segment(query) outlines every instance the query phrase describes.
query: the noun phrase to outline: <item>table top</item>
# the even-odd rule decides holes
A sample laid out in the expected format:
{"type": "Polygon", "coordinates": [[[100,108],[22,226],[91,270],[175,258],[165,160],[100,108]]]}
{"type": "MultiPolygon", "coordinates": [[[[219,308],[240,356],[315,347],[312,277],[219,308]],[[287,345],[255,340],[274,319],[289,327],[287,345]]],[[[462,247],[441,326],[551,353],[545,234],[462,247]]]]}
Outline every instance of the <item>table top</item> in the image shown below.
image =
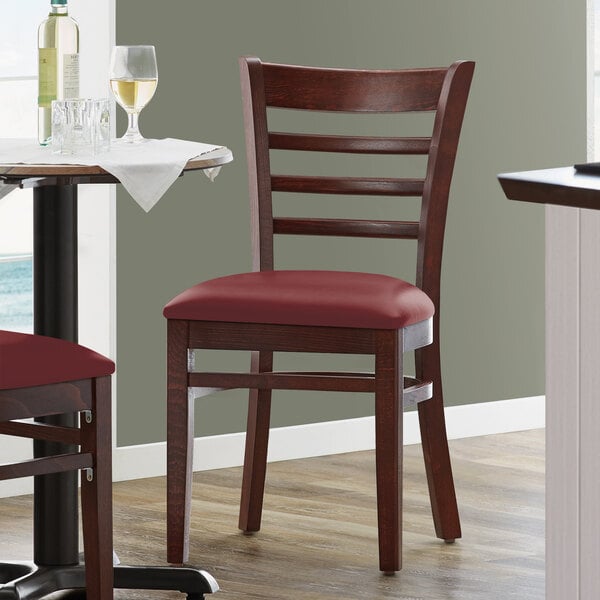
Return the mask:
{"type": "MultiPolygon", "coordinates": [[[[0,163],[0,179],[10,184],[19,184],[23,187],[34,187],[43,184],[47,185],[52,183],[61,184],[102,183],[118,183],[117,179],[99,166],[77,165],[55,165],[5,164],[0,163]]],[[[207,169],[227,164],[233,160],[233,156],[229,148],[220,148],[204,155],[191,159],[185,166],[182,172],[207,169]]]]}
{"type": "Polygon", "coordinates": [[[600,209],[600,176],[580,173],[576,172],[573,166],[512,173],[499,174],[498,178],[507,198],[514,200],[545,204],[561,205],[581,208],[600,209]]]}

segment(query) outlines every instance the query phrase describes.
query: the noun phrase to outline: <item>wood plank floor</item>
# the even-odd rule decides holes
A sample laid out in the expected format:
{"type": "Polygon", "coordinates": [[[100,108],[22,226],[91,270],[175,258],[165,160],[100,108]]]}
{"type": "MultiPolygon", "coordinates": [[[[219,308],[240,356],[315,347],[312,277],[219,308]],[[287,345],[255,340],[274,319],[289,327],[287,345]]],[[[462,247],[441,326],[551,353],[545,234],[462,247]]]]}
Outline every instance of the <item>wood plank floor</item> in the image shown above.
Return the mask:
{"type": "MultiPolygon", "coordinates": [[[[405,456],[404,569],[394,576],[384,576],[378,572],[375,502],[374,453],[364,452],[270,464],[262,532],[246,537],[236,530],[241,471],[237,468],[198,473],[194,477],[191,555],[190,562],[213,573],[222,588],[215,599],[324,600],[334,599],[393,600],[542,600],[544,596],[544,433],[540,430],[467,439],[450,442],[463,527],[463,539],[450,546],[434,538],[420,446],[407,446],[405,456]]],[[[164,564],[164,543],[165,479],[157,478],[115,484],[115,548],[124,564],[164,564]]],[[[30,557],[31,497],[0,499],[1,556],[30,557]]],[[[179,593],[116,591],[116,599],[164,599],[185,598],[179,593]]]]}

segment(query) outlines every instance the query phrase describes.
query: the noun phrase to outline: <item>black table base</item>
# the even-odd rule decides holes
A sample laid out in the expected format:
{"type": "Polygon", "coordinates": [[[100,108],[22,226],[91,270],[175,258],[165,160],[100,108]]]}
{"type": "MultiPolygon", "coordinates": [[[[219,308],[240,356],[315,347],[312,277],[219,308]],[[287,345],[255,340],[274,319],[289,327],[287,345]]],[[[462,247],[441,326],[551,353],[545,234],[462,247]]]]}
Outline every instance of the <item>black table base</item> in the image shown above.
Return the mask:
{"type": "MultiPolygon", "coordinates": [[[[0,600],[36,600],[56,591],[85,588],[85,567],[79,562],[78,531],[77,472],[68,472],[34,477],[34,508],[33,563],[0,562],[0,600]]],[[[36,334],[51,336],[76,342],[78,326],[77,235],[77,186],[73,184],[40,181],[34,189],[34,330],[36,334]]],[[[218,584],[210,574],[199,569],[179,567],[128,566],[118,565],[114,571],[116,589],[173,590],[186,594],[188,600],[202,600],[206,594],[218,591],[218,584]]],[[[50,442],[34,441],[34,456],[39,457],[73,451],[70,447],[50,442]]],[[[66,414],[43,418],[39,421],[57,425],[76,426],[77,415],[66,414]]],[[[77,597],[85,598],[82,591],[77,597]]]]}
{"type": "MultiPolygon", "coordinates": [[[[37,566],[33,563],[0,563],[0,600],[37,600],[51,593],[63,590],[82,590],[85,586],[85,569],[83,565],[48,567],[37,566]]],[[[131,566],[114,566],[115,588],[120,589],[153,590],[175,590],[186,594],[187,600],[202,600],[205,594],[217,592],[219,588],[213,577],[204,571],[191,568],[131,566]]],[[[79,598],[86,598],[84,593],[77,594],[79,598]]]]}

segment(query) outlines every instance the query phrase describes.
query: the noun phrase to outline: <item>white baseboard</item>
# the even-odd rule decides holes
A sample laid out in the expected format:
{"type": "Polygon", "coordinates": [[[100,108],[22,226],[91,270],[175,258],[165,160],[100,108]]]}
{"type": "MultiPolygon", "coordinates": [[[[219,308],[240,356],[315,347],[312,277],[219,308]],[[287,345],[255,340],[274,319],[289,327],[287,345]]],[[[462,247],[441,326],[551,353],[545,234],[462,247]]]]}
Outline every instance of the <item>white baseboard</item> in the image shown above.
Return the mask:
{"type": "MultiPolygon", "coordinates": [[[[375,449],[374,417],[360,418],[277,428],[271,429],[268,458],[269,462],[375,449]]],[[[477,404],[449,407],[445,409],[448,437],[454,439],[540,428],[544,427],[545,396],[538,396],[477,404]]],[[[114,476],[115,481],[166,475],[166,443],[160,443],[123,447],[115,449],[114,476]]],[[[194,470],[198,471],[240,466],[243,461],[245,433],[234,433],[196,438],[194,444],[194,470]]],[[[406,445],[420,443],[420,436],[417,411],[404,413],[404,441],[406,445]]]]}
{"type": "MultiPolygon", "coordinates": [[[[374,417],[352,419],[278,428],[271,430],[268,458],[270,462],[374,449],[374,417]]],[[[477,404],[449,407],[445,409],[448,438],[455,439],[540,428],[545,426],[545,396],[538,396],[477,404]]],[[[166,442],[115,448],[113,459],[113,479],[119,481],[166,475],[166,442]]],[[[200,471],[242,465],[245,433],[229,434],[196,438],[194,444],[194,471],[200,471]]],[[[404,445],[420,443],[420,437],[417,412],[409,412],[404,415],[404,445]]],[[[12,493],[5,493],[4,489],[0,487],[0,497],[31,493],[31,485],[28,480],[3,482],[14,485],[12,493]],[[23,483],[29,483],[28,491],[24,491],[23,483]]]]}

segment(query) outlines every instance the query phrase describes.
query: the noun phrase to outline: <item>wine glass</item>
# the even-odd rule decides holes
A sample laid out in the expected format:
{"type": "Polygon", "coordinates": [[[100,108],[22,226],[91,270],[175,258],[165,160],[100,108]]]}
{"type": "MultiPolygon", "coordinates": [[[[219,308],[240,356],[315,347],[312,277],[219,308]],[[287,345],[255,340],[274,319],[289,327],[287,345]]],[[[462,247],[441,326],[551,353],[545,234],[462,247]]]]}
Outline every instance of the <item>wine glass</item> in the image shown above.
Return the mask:
{"type": "Polygon", "coordinates": [[[138,122],[139,114],[154,95],[158,81],[158,76],[155,50],[154,46],[144,45],[134,46],[114,46],[112,53],[110,67],[110,87],[117,102],[126,112],[128,116],[128,128],[122,139],[126,143],[140,143],[145,141],[138,128],[138,122]]]}

